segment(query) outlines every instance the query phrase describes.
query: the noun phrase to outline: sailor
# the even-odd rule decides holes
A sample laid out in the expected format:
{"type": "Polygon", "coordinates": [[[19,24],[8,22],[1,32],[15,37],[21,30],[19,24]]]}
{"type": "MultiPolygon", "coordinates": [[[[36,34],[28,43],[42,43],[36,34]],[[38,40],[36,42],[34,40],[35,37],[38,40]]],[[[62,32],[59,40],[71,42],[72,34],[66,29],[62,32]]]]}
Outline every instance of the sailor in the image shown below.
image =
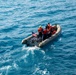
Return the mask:
{"type": "Polygon", "coordinates": [[[55,24],[54,29],[56,32],[57,30],[57,24],[55,24]]]}
{"type": "Polygon", "coordinates": [[[43,40],[47,39],[47,29],[44,29],[43,32],[43,40]]]}
{"type": "Polygon", "coordinates": [[[48,38],[51,37],[52,34],[50,29],[49,28],[45,29],[47,30],[47,36],[48,38]]]}
{"type": "Polygon", "coordinates": [[[57,25],[56,23],[54,27],[53,25],[51,32],[52,30],[52,35],[56,33],[57,29],[57,25]]]}
{"type": "Polygon", "coordinates": [[[51,30],[52,27],[49,22],[46,26],[46,30],[47,29],[51,30]]]}
{"type": "Polygon", "coordinates": [[[38,31],[38,37],[41,37],[42,39],[42,34],[43,30],[42,26],[39,26],[38,31]]]}
{"type": "Polygon", "coordinates": [[[47,36],[50,37],[52,33],[51,32],[52,27],[49,22],[46,27],[47,31],[47,36]]]}

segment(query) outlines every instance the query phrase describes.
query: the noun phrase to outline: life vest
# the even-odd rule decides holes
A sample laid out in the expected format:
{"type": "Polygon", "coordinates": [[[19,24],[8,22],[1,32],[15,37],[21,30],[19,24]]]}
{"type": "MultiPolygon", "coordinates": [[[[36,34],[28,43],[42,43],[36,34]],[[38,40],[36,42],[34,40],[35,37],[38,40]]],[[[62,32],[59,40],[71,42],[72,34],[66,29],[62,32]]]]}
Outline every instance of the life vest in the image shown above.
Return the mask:
{"type": "Polygon", "coordinates": [[[56,33],[56,31],[55,29],[52,33],[52,35],[56,33]]]}
{"type": "Polygon", "coordinates": [[[51,24],[50,26],[49,24],[47,28],[49,29],[49,32],[52,28],[51,24]]]}
{"type": "Polygon", "coordinates": [[[42,32],[43,30],[44,29],[40,27],[39,29],[38,27],[38,32],[42,32]]]}
{"type": "Polygon", "coordinates": [[[51,32],[49,28],[47,28],[47,34],[49,34],[51,32]]]}
{"type": "Polygon", "coordinates": [[[54,30],[58,31],[57,30],[57,26],[54,26],[54,30]]]}
{"type": "Polygon", "coordinates": [[[43,34],[47,34],[47,30],[45,28],[43,31],[43,34]]]}
{"type": "Polygon", "coordinates": [[[52,33],[54,31],[54,27],[52,27],[51,30],[52,33]]]}

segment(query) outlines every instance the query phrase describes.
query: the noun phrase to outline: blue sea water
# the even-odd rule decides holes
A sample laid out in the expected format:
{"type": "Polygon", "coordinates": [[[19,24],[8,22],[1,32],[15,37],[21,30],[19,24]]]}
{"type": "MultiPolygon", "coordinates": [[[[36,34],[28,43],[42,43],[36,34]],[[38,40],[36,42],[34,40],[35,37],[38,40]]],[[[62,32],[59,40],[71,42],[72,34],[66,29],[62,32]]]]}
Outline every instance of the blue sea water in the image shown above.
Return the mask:
{"type": "Polygon", "coordinates": [[[76,0],[0,0],[0,75],[76,75],[76,0]],[[30,36],[32,31],[37,32],[37,29],[41,24],[44,28],[49,21],[52,25],[56,23],[60,25],[62,29],[61,35],[55,40],[49,43],[44,47],[43,48],[33,47],[26,47],[26,46],[21,44],[21,42],[25,37],[30,36]]]}

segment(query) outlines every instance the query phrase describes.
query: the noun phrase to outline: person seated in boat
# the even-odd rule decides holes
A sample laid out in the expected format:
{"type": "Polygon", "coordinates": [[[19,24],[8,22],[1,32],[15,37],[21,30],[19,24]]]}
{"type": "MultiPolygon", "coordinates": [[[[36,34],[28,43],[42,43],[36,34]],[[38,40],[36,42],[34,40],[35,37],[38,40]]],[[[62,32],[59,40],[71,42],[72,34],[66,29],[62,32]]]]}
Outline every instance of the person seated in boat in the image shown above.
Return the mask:
{"type": "Polygon", "coordinates": [[[51,30],[52,27],[49,22],[46,26],[46,30],[47,29],[51,30]]]}
{"type": "Polygon", "coordinates": [[[47,28],[46,31],[47,29],[47,36],[48,38],[51,37],[52,33],[51,34],[51,29],[47,28]]]}
{"type": "Polygon", "coordinates": [[[52,26],[51,26],[49,22],[46,27],[47,30],[48,28],[51,33],[52,26]]]}
{"type": "Polygon", "coordinates": [[[55,30],[57,31],[57,24],[55,24],[54,29],[55,30]]]}
{"type": "Polygon", "coordinates": [[[38,37],[41,37],[42,39],[42,34],[43,30],[42,26],[39,26],[38,31],[38,37]]]}
{"type": "Polygon", "coordinates": [[[57,24],[54,24],[56,25],[52,27],[52,35],[56,33],[57,29],[57,24]]]}
{"type": "Polygon", "coordinates": [[[50,37],[51,35],[51,31],[52,27],[49,22],[46,27],[47,31],[47,36],[50,37]]]}
{"type": "Polygon", "coordinates": [[[43,40],[47,39],[47,30],[46,27],[43,31],[43,40]]]}

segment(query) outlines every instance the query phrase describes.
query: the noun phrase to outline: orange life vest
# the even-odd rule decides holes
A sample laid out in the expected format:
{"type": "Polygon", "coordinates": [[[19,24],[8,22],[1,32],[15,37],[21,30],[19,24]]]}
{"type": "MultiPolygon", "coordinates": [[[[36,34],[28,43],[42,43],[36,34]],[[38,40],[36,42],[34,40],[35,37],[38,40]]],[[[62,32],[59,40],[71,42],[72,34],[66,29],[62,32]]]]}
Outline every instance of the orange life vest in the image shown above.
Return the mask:
{"type": "Polygon", "coordinates": [[[38,27],[38,32],[42,32],[43,30],[44,29],[40,27],[39,29],[38,27]]]}
{"type": "Polygon", "coordinates": [[[47,30],[45,28],[43,31],[43,34],[47,34],[47,30]]]}
{"type": "Polygon", "coordinates": [[[51,24],[50,26],[49,24],[47,28],[49,29],[49,32],[52,28],[51,24]]]}
{"type": "Polygon", "coordinates": [[[50,33],[50,29],[48,27],[47,29],[47,33],[49,34],[50,33]]]}
{"type": "Polygon", "coordinates": [[[56,33],[56,31],[55,29],[52,33],[52,35],[56,33]]]}

